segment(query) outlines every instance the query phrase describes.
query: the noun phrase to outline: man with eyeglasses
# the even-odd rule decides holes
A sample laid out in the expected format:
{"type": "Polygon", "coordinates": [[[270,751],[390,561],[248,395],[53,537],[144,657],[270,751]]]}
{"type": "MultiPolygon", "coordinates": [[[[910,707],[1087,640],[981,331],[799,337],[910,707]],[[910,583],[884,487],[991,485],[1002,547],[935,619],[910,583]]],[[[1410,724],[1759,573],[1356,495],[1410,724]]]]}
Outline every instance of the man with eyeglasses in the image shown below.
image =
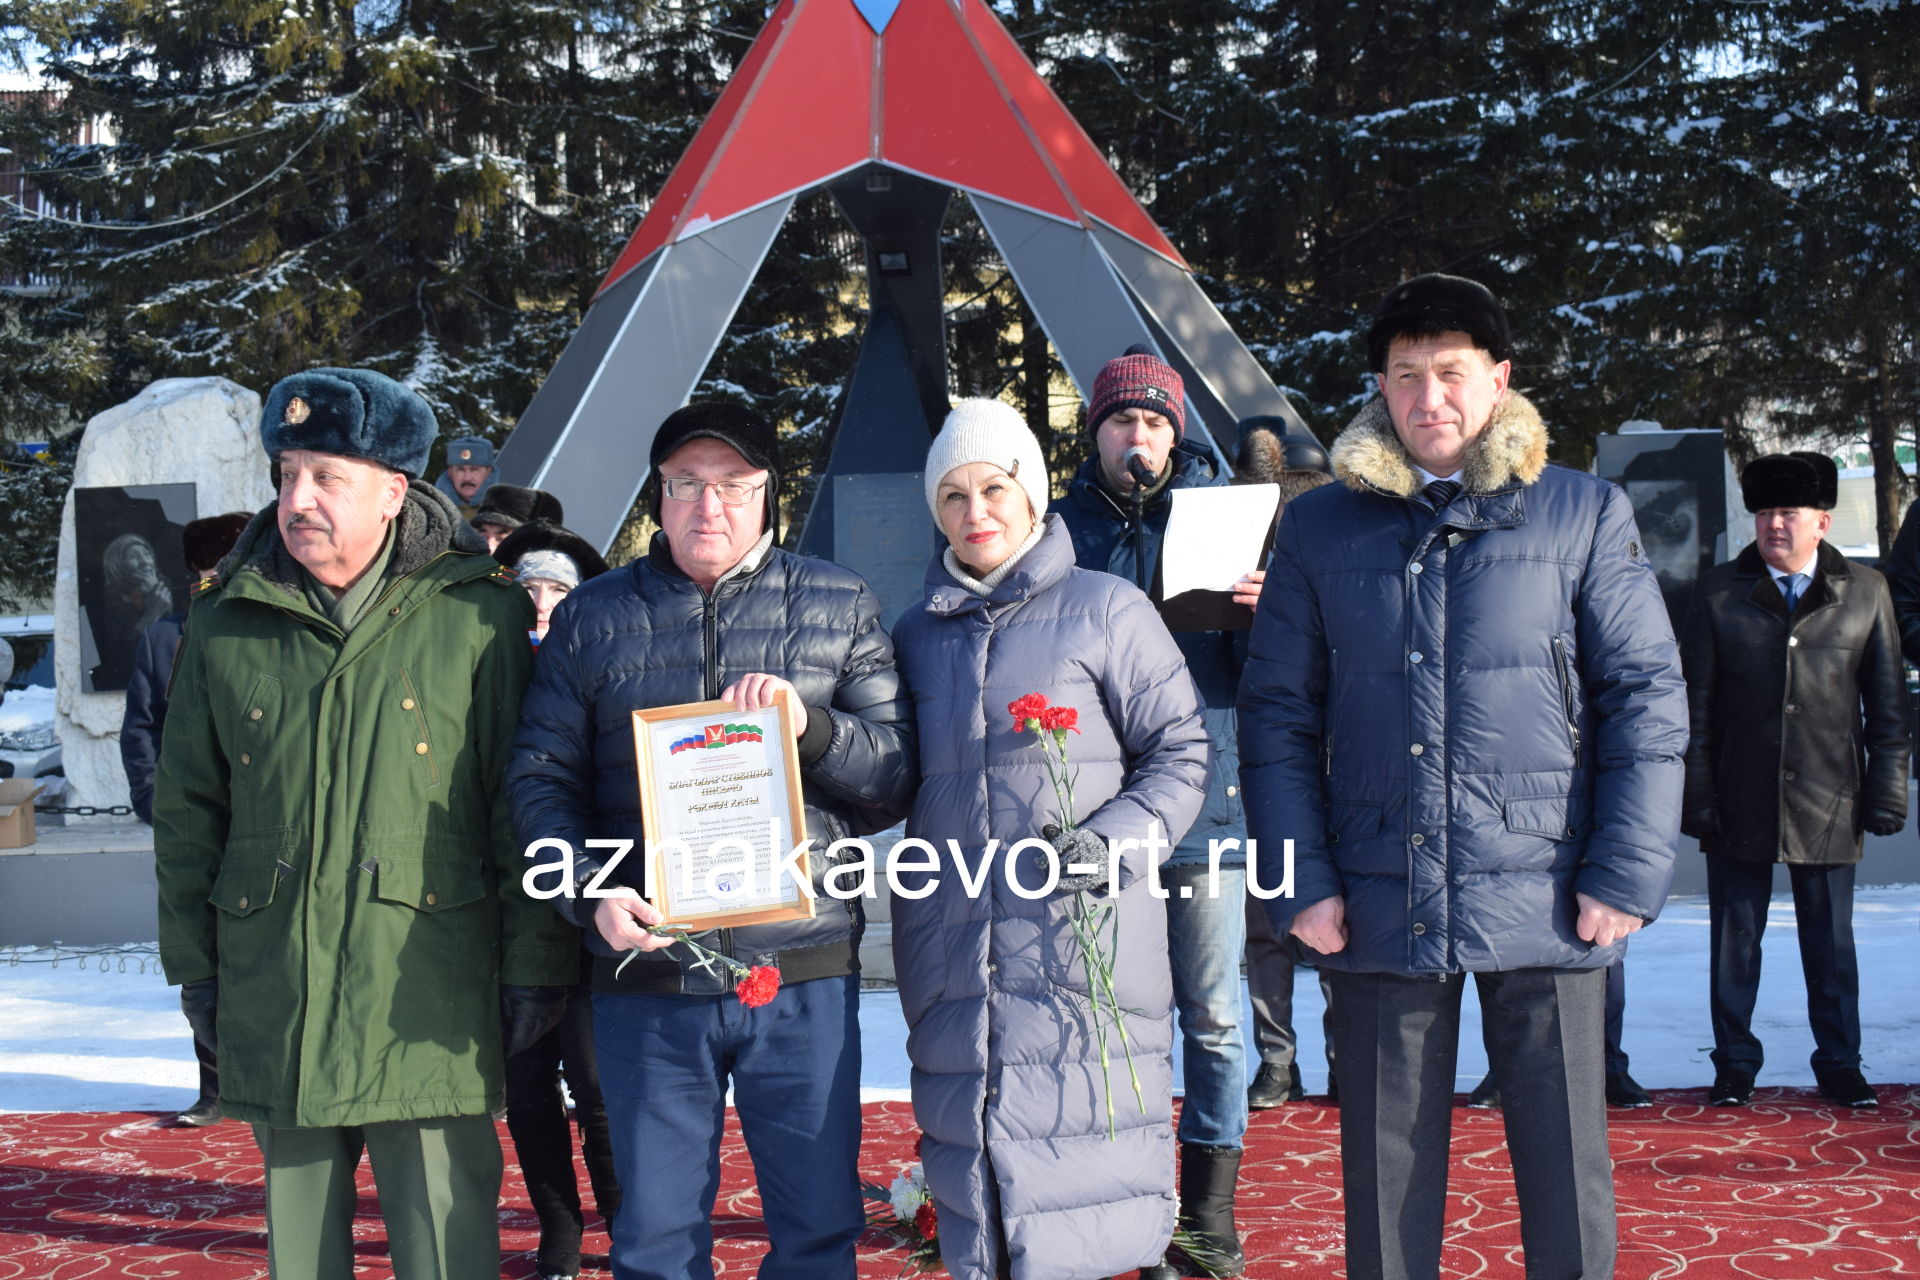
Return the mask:
{"type": "Polygon", "coordinates": [[[771,1245],[762,1276],[851,1276],[864,1216],[856,1165],[859,1143],[858,947],[864,922],[860,903],[820,893],[834,840],[876,833],[904,817],[918,780],[910,714],[874,593],[851,571],[776,548],[779,482],[774,430],[759,414],[728,404],[690,404],[661,424],[650,451],[657,534],[646,557],[583,584],[556,607],[541,647],[507,781],[521,842],[558,838],[574,849],[574,892],[553,901],[586,934],[593,964],[595,1042],[624,1202],[612,1226],[612,1267],[618,1280],[698,1280],[712,1276],[710,1221],[719,1182],[719,1154],[728,1086],[754,1165],[771,1245]],[[614,897],[586,898],[581,891],[602,869],[588,839],[642,841],[631,711],[722,697],[744,711],[767,707],[783,687],[801,704],[798,750],[818,903],[814,919],[705,932],[697,941],[747,964],[778,966],[782,983],[770,1004],[748,1009],[734,995],[726,975],[698,968],[688,950],[646,932],[662,915],[641,896],[641,859],[625,859],[612,875],[614,897]]]}

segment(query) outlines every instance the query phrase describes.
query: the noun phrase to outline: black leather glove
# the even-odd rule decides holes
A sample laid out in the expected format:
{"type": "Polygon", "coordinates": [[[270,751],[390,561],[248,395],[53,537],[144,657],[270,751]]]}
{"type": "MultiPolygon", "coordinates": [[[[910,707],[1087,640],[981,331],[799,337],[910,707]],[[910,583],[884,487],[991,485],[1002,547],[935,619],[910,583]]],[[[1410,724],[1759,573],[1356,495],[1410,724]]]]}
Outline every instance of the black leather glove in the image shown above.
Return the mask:
{"type": "Polygon", "coordinates": [[[570,988],[563,986],[531,986],[503,984],[501,988],[502,1027],[505,1056],[510,1058],[531,1047],[558,1025],[564,1015],[570,988]]]}
{"type": "Polygon", "coordinates": [[[1876,836],[1892,836],[1903,830],[1905,825],[1905,815],[1893,813],[1882,809],[1873,809],[1867,816],[1865,826],[1867,832],[1876,836]]]}
{"type": "Polygon", "coordinates": [[[1702,840],[1720,836],[1724,831],[1716,808],[1702,808],[1686,811],[1680,828],[1684,834],[1702,840]]]}
{"type": "Polygon", "coordinates": [[[218,978],[208,978],[182,983],[180,994],[182,1010],[196,1041],[211,1053],[217,1053],[216,1019],[218,995],[218,978]]]}
{"type": "Polygon", "coordinates": [[[1042,835],[1054,848],[1059,856],[1060,874],[1053,896],[1062,897],[1083,891],[1109,893],[1107,842],[1095,833],[1083,827],[1064,832],[1057,824],[1049,823],[1043,826],[1042,835]],[[1090,872],[1073,873],[1067,869],[1076,863],[1096,868],[1090,872]]]}

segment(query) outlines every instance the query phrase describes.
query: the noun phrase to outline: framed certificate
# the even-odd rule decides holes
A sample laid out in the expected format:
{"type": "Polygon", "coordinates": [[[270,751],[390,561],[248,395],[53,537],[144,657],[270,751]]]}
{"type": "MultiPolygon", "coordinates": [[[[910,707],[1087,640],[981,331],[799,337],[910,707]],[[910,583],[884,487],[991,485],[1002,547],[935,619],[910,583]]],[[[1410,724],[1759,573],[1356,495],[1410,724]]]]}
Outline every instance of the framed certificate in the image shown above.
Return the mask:
{"type": "Polygon", "coordinates": [[[770,708],[742,713],[724,699],[633,711],[639,793],[653,899],[669,925],[696,930],[811,918],[815,899],[799,887],[798,879],[810,877],[810,854],[787,858],[807,837],[797,751],[796,710],[791,693],[783,688],[770,708]]]}

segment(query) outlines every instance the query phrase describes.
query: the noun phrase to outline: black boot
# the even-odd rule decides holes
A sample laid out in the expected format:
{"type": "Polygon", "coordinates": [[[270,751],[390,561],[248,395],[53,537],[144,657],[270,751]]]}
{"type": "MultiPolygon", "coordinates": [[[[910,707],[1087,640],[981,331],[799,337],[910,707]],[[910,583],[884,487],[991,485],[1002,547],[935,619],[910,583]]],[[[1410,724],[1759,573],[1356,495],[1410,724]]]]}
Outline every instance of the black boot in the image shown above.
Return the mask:
{"type": "Polygon", "coordinates": [[[1234,1213],[1236,1183],[1243,1152],[1240,1148],[1214,1147],[1184,1142],[1180,1144],[1180,1206],[1178,1242],[1190,1261],[1206,1276],[1218,1278],[1241,1275],[1246,1259],[1237,1232],[1234,1213]]]}

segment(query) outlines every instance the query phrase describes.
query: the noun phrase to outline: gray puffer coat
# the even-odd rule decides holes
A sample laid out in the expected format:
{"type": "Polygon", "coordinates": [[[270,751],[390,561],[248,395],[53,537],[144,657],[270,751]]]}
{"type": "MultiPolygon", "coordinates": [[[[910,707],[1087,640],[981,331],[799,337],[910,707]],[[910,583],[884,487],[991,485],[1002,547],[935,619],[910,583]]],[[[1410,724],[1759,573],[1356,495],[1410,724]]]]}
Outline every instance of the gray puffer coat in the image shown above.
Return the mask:
{"type": "MultiPolygon", "coordinates": [[[[949,840],[974,868],[991,839],[1003,849],[1038,833],[1060,810],[1033,737],[1015,732],[1006,705],[1028,692],[1078,710],[1080,734],[1068,736],[1079,824],[1109,840],[1145,839],[1155,822],[1168,843],[1179,841],[1204,803],[1210,761],[1197,692],[1179,650],[1144,595],[1113,575],[1076,569],[1070,535],[1057,516],[1048,516],[1043,537],[987,599],[956,585],[937,556],[928,574],[926,607],[903,616],[896,635],[901,669],[916,706],[923,780],[907,829],[939,850],[938,886],[922,899],[894,898],[892,947],[909,1036],[914,1101],[928,1183],[938,1205],[943,1258],[955,1277],[992,1276],[1003,1247],[1016,1280],[1106,1276],[1157,1261],[1173,1229],[1175,1212],[1171,1082],[1171,994],[1163,901],[1152,895],[1151,858],[1143,848],[1121,855],[1116,983],[1145,1103],[1142,1115],[1117,1042],[1104,1077],[1088,1015],[1088,981],[1067,915],[1072,895],[1034,901],[1013,894],[998,855],[976,897],[961,885],[949,840]],[[1109,1140],[1106,1099],[1111,1084],[1116,1138],[1109,1140]]],[[[1018,859],[1022,883],[1038,886],[1040,860],[1018,859]]]]}
{"type": "Polygon", "coordinates": [[[1467,451],[1460,494],[1436,511],[1377,398],[1334,443],[1333,462],[1341,480],[1290,502],[1278,529],[1240,690],[1241,776],[1263,886],[1279,887],[1285,840],[1295,847],[1294,895],[1266,903],[1281,934],[1301,908],[1344,894],[1349,945],[1322,962],[1329,969],[1408,974],[1605,966],[1619,958],[1624,943],[1598,948],[1578,938],[1576,892],[1650,921],[1660,912],[1672,879],[1688,728],[1685,693],[1670,621],[1622,489],[1588,474],[1546,464],[1546,428],[1525,398],[1511,392],[1467,451]]]}

